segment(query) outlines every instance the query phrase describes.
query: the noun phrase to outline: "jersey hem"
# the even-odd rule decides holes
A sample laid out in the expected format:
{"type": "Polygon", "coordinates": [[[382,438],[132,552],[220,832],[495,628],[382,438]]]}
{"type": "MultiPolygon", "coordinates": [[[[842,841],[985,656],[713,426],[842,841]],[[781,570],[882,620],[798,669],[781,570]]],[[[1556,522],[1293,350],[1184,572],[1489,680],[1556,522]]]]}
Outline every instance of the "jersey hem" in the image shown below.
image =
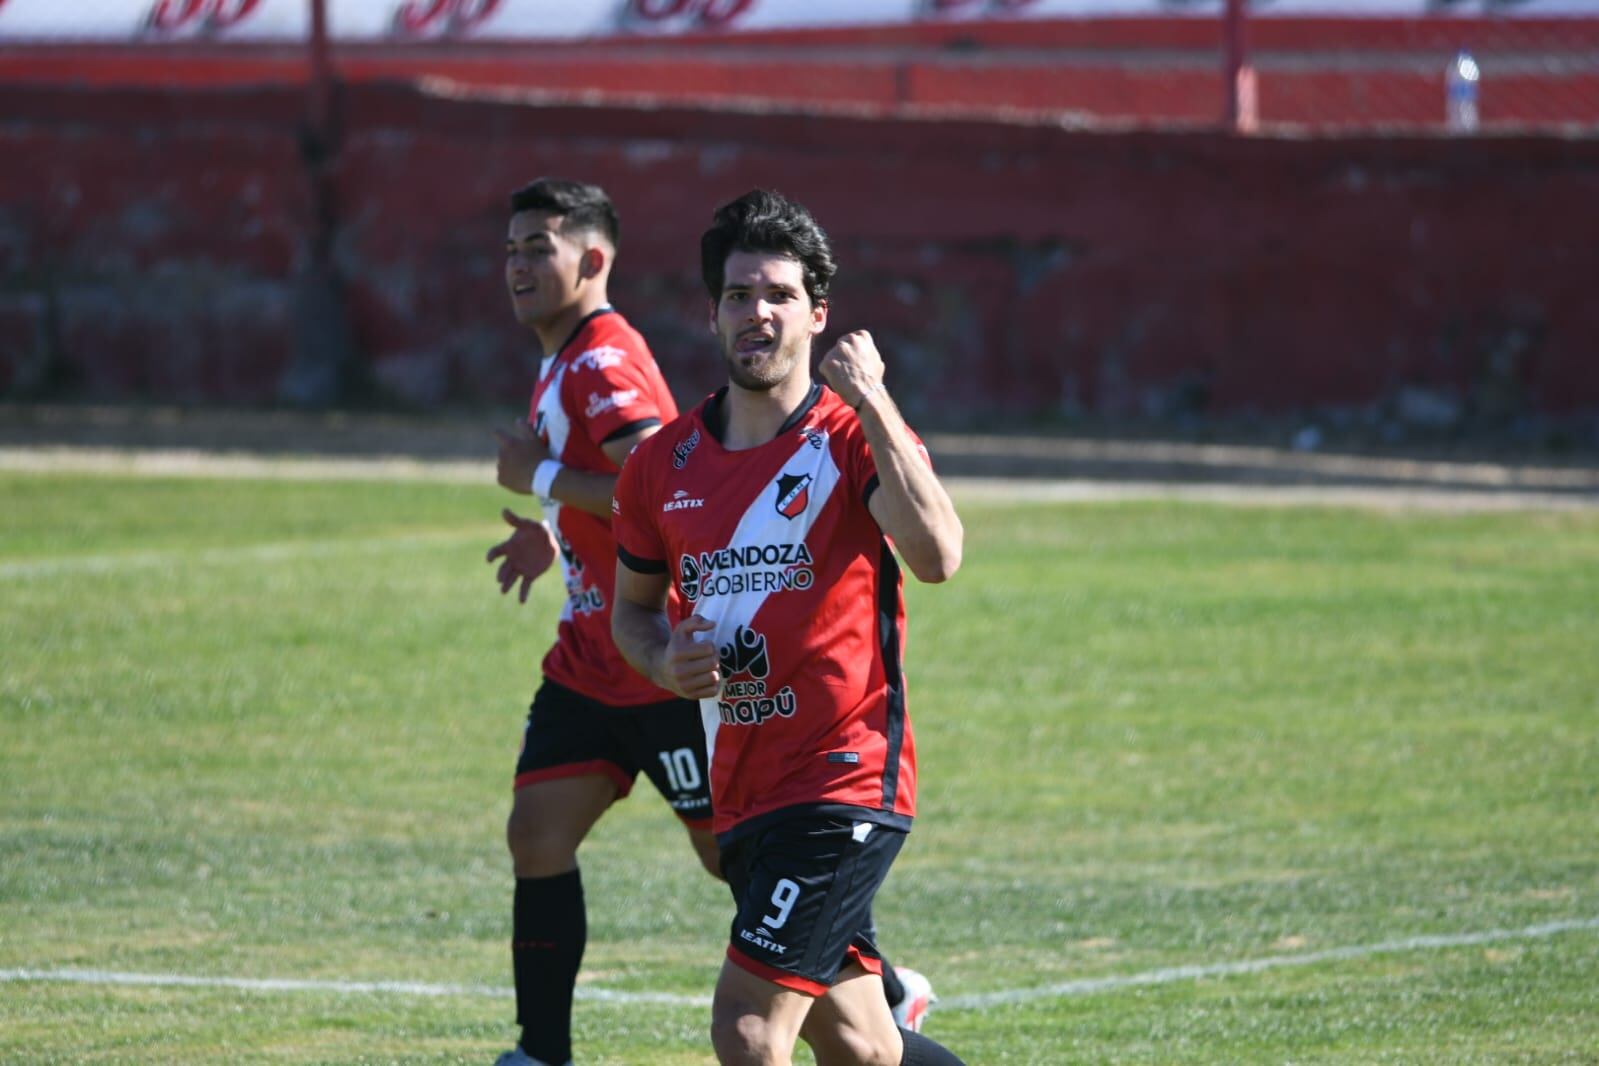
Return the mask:
{"type": "Polygon", "coordinates": [[[811,803],[793,805],[758,814],[742,821],[716,835],[719,846],[725,847],[734,841],[762,830],[779,822],[799,817],[831,816],[849,820],[869,822],[886,828],[908,833],[912,826],[913,816],[893,811],[841,803],[811,803]]]}

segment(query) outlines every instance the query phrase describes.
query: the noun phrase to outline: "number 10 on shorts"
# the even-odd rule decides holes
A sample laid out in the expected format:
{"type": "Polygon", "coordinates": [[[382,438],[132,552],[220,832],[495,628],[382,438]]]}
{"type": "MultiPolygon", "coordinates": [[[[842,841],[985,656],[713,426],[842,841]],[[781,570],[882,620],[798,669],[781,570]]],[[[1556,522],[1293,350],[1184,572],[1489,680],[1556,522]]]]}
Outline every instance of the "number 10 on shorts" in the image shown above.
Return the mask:
{"type": "Polygon", "coordinates": [[[688,748],[683,748],[673,751],[662,751],[657,754],[662,763],[671,789],[680,792],[688,792],[699,788],[702,781],[694,751],[688,748]]]}

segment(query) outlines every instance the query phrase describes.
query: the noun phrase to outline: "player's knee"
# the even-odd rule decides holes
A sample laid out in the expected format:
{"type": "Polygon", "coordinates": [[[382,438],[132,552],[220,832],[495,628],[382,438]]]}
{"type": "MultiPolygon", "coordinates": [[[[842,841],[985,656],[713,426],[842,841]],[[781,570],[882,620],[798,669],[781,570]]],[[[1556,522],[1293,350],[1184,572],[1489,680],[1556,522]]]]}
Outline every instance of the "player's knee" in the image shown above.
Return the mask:
{"type": "Polygon", "coordinates": [[[516,875],[524,878],[550,876],[566,872],[575,864],[576,842],[559,820],[541,816],[537,809],[520,806],[513,809],[507,821],[506,836],[516,875]]]}
{"type": "Polygon", "coordinates": [[[758,1015],[718,1004],[713,1007],[710,1037],[719,1063],[756,1066],[774,1061],[773,1034],[765,1019],[758,1015]]]}
{"type": "Polygon", "coordinates": [[[808,1026],[801,1033],[811,1048],[819,1066],[839,1066],[843,1064],[860,1064],[864,1066],[901,1066],[901,1048],[897,1041],[889,1041],[884,1034],[875,1034],[847,1026],[838,1027],[808,1026]]]}

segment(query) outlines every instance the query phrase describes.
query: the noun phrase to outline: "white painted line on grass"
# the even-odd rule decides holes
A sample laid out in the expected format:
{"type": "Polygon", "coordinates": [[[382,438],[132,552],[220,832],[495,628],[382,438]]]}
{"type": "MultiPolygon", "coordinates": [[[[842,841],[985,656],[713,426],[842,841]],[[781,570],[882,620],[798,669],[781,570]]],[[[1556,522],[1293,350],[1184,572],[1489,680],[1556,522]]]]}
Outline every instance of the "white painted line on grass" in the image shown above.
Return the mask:
{"type": "Polygon", "coordinates": [[[198,565],[223,565],[239,563],[267,563],[305,559],[322,559],[339,553],[369,555],[379,551],[427,548],[464,541],[479,541],[487,546],[496,534],[492,527],[486,525],[481,529],[443,530],[412,532],[396,535],[381,532],[362,537],[262,543],[234,547],[188,548],[80,555],[62,555],[0,563],[0,580],[20,580],[78,574],[99,575],[142,569],[165,569],[179,575],[198,565]]]}
{"type": "Polygon", "coordinates": [[[1152,986],[1207,978],[1254,974],[1269,970],[1397,953],[1465,947],[1504,941],[1544,938],[1567,932],[1599,929],[1599,918],[1552,922],[1516,929],[1503,929],[1452,935],[1424,935],[1366,945],[1358,945],[1292,955],[1282,955],[1225,963],[1171,967],[1130,975],[1083,979],[1039,987],[944,997],[939,1001],[939,1009],[978,1009],[1057,998],[1074,997],[1132,987],[1152,986]]]}
{"type": "MultiPolygon", "coordinates": [[[[1483,465],[1402,463],[1403,471],[1382,469],[1400,481],[1386,485],[1261,484],[1227,480],[1223,467],[1217,481],[1113,480],[1066,478],[945,477],[945,483],[956,498],[1014,503],[1089,502],[1172,499],[1219,504],[1262,506],[1327,506],[1371,509],[1470,512],[1521,510],[1581,510],[1599,507],[1593,472],[1529,469],[1516,471],[1483,465]],[[1412,480],[1425,473],[1460,475],[1451,486],[1412,480]]],[[[267,455],[182,449],[136,449],[72,446],[34,447],[0,447],[0,471],[107,474],[135,477],[448,482],[494,486],[494,463],[485,461],[428,459],[402,456],[365,456],[267,455]]],[[[1349,458],[1345,465],[1381,461],[1349,458]]],[[[1104,445],[1090,446],[1099,455],[1104,445]]]]}
{"type": "MultiPolygon", "coordinates": [[[[1084,979],[1038,987],[942,997],[939,1010],[972,1010],[1208,978],[1254,974],[1276,969],[1398,953],[1466,947],[1497,942],[1546,938],[1563,933],[1599,929],[1599,917],[1551,922],[1514,929],[1499,929],[1473,933],[1427,935],[1292,955],[1281,955],[1224,963],[1170,967],[1135,974],[1084,979]]],[[[0,983],[34,982],[153,987],[228,988],[251,992],[321,992],[337,994],[391,994],[429,997],[512,998],[512,989],[502,986],[433,984],[414,982],[381,981],[371,982],[298,979],[262,979],[131,973],[76,969],[38,970],[0,970],[0,983]]],[[[711,997],[657,992],[629,992],[580,985],[576,990],[578,1000],[601,1003],[707,1007],[711,997]]]]}
{"type": "MultiPolygon", "coordinates": [[[[436,984],[396,981],[351,981],[269,978],[261,979],[119,972],[77,969],[39,970],[0,970],[0,983],[29,982],[148,987],[223,988],[252,992],[318,992],[340,994],[410,995],[423,997],[514,998],[514,990],[508,986],[436,984]]],[[[576,990],[577,999],[604,1003],[647,1004],[678,1006],[710,1006],[709,995],[684,995],[655,992],[631,992],[580,986],[576,990]]]]}

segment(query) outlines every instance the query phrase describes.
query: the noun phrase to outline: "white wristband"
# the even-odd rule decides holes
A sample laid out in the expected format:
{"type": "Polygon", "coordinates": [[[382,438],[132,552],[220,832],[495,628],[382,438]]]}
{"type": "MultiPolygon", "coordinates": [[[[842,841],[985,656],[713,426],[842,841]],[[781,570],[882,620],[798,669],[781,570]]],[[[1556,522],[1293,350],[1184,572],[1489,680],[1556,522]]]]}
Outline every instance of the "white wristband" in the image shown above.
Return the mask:
{"type": "Polygon", "coordinates": [[[552,459],[547,459],[540,462],[536,468],[532,478],[531,485],[532,493],[542,499],[549,499],[554,479],[564,467],[559,461],[552,459]]]}

